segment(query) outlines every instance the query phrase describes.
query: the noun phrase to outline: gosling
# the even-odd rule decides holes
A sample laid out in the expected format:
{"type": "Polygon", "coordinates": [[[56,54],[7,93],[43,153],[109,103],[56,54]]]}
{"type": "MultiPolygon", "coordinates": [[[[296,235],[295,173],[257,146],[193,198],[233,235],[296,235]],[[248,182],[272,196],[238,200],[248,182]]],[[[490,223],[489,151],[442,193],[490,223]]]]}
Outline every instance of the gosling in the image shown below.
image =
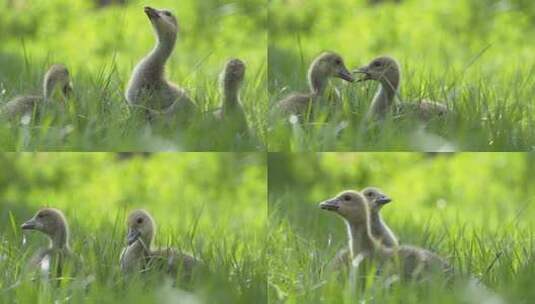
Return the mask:
{"type": "Polygon", "coordinates": [[[59,88],[63,99],[66,100],[72,91],[72,84],[70,78],[69,72],[65,65],[61,64],[54,64],[49,69],[44,76],[43,85],[43,90],[42,95],[35,95],[19,96],[8,102],[0,108],[0,115],[12,120],[16,120],[26,116],[32,117],[34,113],[39,114],[49,103],[57,89],[59,88]]]}
{"type": "MultiPolygon", "coordinates": [[[[380,189],[373,187],[368,187],[361,191],[368,204],[370,211],[371,228],[372,236],[376,238],[380,243],[386,247],[392,247],[400,245],[395,235],[382,219],[380,212],[383,206],[391,202],[391,198],[384,194],[380,189]]],[[[329,263],[328,268],[330,270],[339,270],[342,266],[351,264],[350,250],[346,248],[339,251],[333,260],[329,263]]],[[[363,225],[360,229],[365,229],[363,225]]]]}
{"type": "Polygon", "coordinates": [[[63,277],[63,270],[67,262],[72,263],[73,267],[73,273],[77,273],[81,265],[81,259],[72,252],[69,245],[69,231],[67,221],[63,213],[59,210],[51,208],[42,208],[33,217],[20,226],[22,230],[33,230],[42,232],[50,239],[50,243],[48,247],[39,249],[32,257],[26,266],[26,271],[33,271],[40,270],[43,275],[48,278],[54,277],[58,280],[63,277]]]}
{"type": "Polygon", "coordinates": [[[127,240],[127,245],[122,251],[120,258],[120,266],[123,273],[127,274],[144,272],[155,269],[165,272],[174,278],[179,272],[185,281],[189,280],[195,267],[199,265],[200,261],[194,257],[180,252],[173,248],[151,249],[151,245],[155,234],[155,222],[149,213],[144,210],[135,210],[128,215],[127,224],[128,229],[127,240]]]}
{"type": "Polygon", "coordinates": [[[335,53],[329,52],[325,52],[315,59],[310,66],[308,73],[308,83],[310,90],[308,93],[295,93],[288,96],[278,102],[276,107],[283,113],[292,115],[302,115],[310,111],[322,96],[330,78],[335,77],[340,78],[346,81],[350,82],[354,81],[353,77],[347,69],[341,56],[335,53]]]}
{"type": "Polygon", "coordinates": [[[127,87],[125,95],[126,99],[131,106],[142,106],[147,108],[147,115],[150,120],[161,118],[174,118],[174,116],[180,116],[180,120],[184,121],[188,120],[195,110],[195,106],[185,90],[166,80],[164,73],[165,68],[165,64],[172,53],[176,43],[178,28],[177,18],[168,10],[159,10],[146,6],[144,10],[150,21],[155,31],[157,39],[157,43],[153,50],[137,64],[133,71],[132,76],[127,87]]]}
{"type": "Polygon", "coordinates": [[[397,238],[393,232],[383,220],[380,214],[380,211],[384,206],[393,200],[379,189],[374,187],[367,187],[362,190],[362,194],[368,203],[370,209],[370,213],[371,227],[372,235],[386,247],[391,247],[400,246],[397,238]]]}
{"type": "Polygon", "coordinates": [[[374,59],[367,65],[355,70],[354,73],[359,73],[365,75],[356,82],[372,80],[378,81],[380,86],[372,102],[369,110],[367,114],[367,120],[373,120],[375,119],[382,120],[390,113],[397,115],[413,115],[425,122],[437,117],[442,117],[446,115],[450,112],[445,105],[431,101],[423,100],[412,103],[395,103],[396,96],[400,85],[401,77],[400,66],[394,58],[386,56],[382,56],[374,59]]]}
{"type": "Polygon", "coordinates": [[[344,191],[333,198],[325,201],[319,204],[319,208],[334,212],[342,217],[346,223],[348,229],[349,241],[349,247],[351,260],[355,261],[359,259],[376,261],[382,268],[386,266],[398,273],[402,279],[406,280],[423,279],[429,275],[435,273],[445,273],[451,270],[447,262],[437,255],[427,250],[421,248],[409,246],[396,246],[389,248],[380,243],[372,234],[370,213],[370,209],[364,196],[357,191],[344,191]]]}
{"type": "Polygon", "coordinates": [[[229,126],[233,133],[244,135],[248,133],[248,126],[246,117],[240,99],[239,91],[243,83],[246,67],[244,62],[239,59],[232,59],[227,62],[223,71],[220,76],[220,84],[223,97],[221,103],[221,107],[214,112],[214,115],[217,120],[224,122],[225,126],[229,126]]]}

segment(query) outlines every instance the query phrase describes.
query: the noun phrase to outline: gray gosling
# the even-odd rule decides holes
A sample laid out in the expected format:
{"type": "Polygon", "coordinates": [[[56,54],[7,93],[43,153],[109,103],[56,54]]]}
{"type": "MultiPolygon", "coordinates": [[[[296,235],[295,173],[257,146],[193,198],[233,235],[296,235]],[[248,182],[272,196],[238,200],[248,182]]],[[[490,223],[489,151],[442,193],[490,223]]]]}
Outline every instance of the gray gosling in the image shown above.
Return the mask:
{"type": "Polygon", "coordinates": [[[286,114],[303,115],[322,97],[326,87],[330,78],[335,77],[340,78],[346,81],[350,82],[354,81],[353,77],[347,69],[341,56],[335,53],[329,52],[325,52],[317,57],[311,64],[308,73],[308,83],[310,90],[308,93],[294,93],[277,102],[277,106],[282,113],[286,114]]]}
{"type": "Polygon", "coordinates": [[[248,126],[246,117],[240,99],[239,91],[243,83],[246,67],[244,62],[239,59],[232,59],[227,62],[223,71],[220,76],[220,83],[222,95],[221,107],[214,112],[214,115],[217,120],[224,122],[226,126],[232,127],[234,133],[243,134],[248,134],[248,126]]]}
{"type": "Polygon", "coordinates": [[[43,91],[42,95],[35,95],[19,96],[8,102],[0,108],[0,115],[14,120],[22,118],[24,116],[29,116],[31,117],[34,112],[42,110],[41,107],[45,107],[49,104],[57,89],[59,89],[64,100],[69,96],[72,90],[72,83],[71,83],[68,69],[62,64],[54,64],[49,69],[44,76],[43,85],[43,91]]]}
{"type": "Polygon", "coordinates": [[[369,110],[367,114],[367,119],[370,120],[376,119],[383,120],[385,116],[393,111],[392,114],[401,115],[407,114],[414,115],[424,122],[426,122],[433,118],[447,115],[450,112],[445,105],[431,101],[426,100],[410,103],[395,103],[396,96],[400,85],[401,78],[400,65],[394,58],[387,56],[374,58],[368,65],[358,68],[352,72],[365,75],[356,82],[372,80],[378,81],[380,86],[372,102],[369,110]]]}
{"type": "Polygon", "coordinates": [[[81,264],[81,258],[74,254],[69,246],[69,231],[67,221],[63,213],[59,210],[51,208],[42,208],[33,217],[20,226],[22,230],[33,230],[42,232],[50,239],[50,243],[48,247],[39,249],[32,257],[26,265],[26,271],[39,271],[48,278],[53,277],[56,279],[63,277],[63,272],[66,264],[68,263],[74,267],[70,269],[74,275],[80,270],[81,264]]]}
{"type": "Polygon", "coordinates": [[[409,246],[396,246],[389,248],[380,243],[372,234],[370,219],[370,209],[363,195],[357,191],[343,191],[335,197],[320,203],[319,208],[333,212],[341,216],[346,223],[348,229],[350,256],[352,261],[356,261],[360,259],[367,260],[371,260],[377,262],[382,268],[387,267],[392,270],[404,280],[418,279],[423,279],[428,275],[435,273],[445,273],[451,270],[447,262],[437,255],[427,250],[421,248],[409,246]]]}
{"type": "Polygon", "coordinates": [[[127,274],[143,272],[149,271],[153,269],[165,272],[174,278],[179,272],[184,280],[189,280],[195,267],[200,264],[200,261],[194,257],[180,252],[173,248],[152,249],[151,246],[155,233],[155,222],[149,213],[144,210],[135,210],[128,215],[127,224],[128,229],[127,240],[127,245],[123,250],[120,257],[120,266],[123,273],[127,274]]]}
{"type": "Polygon", "coordinates": [[[367,187],[362,190],[362,194],[365,198],[369,205],[370,210],[370,214],[372,235],[386,247],[390,247],[399,246],[399,242],[395,235],[392,231],[383,220],[380,214],[380,211],[384,206],[393,200],[379,189],[374,187],[367,187]]]}
{"type": "MultiPolygon", "coordinates": [[[[368,187],[361,191],[368,204],[370,211],[371,228],[372,236],[376,238],[380,243],[386,247],[391,247],[398,246],[399,243],[395,235],[382,219],[380,212],[383,206],[391,202],[391,198],[385,194],[380,189],[373,187],[368,187]]],[[[328,269],[332,271],[338,270],[345,266],[351,265],[350,249],[346,248],[339,251],[332,261],[328,264],[328,269]]],[[[364,230],[364,227],[359,228],[364,230]]]]}
{"type": "Polygon", "coordinates": [[[168,118],[178,115],[185,120],[189,119],[191,114],[195,111],[195,105],[185,91],[185,90],[166,80],[164,73],[166,63],[174,49],[177,37],[178,25],[176,17],[168,10],[159,10],[146,6],[144,10],[148,17],[155,31],[157,39],[156,45],[152,51],[138,63],[134,69],[130,80],[126,90],[125,97],[130,105],[146,107],[149,118],[168,118]]]}

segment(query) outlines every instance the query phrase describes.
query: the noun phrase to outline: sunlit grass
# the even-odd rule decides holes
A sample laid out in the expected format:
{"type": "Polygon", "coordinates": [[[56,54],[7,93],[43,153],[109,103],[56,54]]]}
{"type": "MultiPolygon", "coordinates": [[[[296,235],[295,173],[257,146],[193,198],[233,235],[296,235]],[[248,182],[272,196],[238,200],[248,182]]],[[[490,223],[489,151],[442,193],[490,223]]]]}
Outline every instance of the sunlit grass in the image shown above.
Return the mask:
{"type": "Polygon", "coordinates": [[[3,270],[0,276],[0,303],[17,301],[41,303],[73,301],[79,303],[147,303],[197,300],[189,303],[206,303],[216,301],[228,303],[246,303],[267,301],[265,256],[266,214],[265,158],[261,154],[206,153],[154,154],[147,157],[138,156],[120,161],[115,154],[91,153],[39,153],[35,154],[5,154],[0,156],[0,161],[9,174],[0,174],[1,193],[0,200],[0,266],[3,270]],[[180,281],[174,289],[157,275],[125,281],[119,267],[120,252],[125,243],[125,216],[134,208],[143,208],[149,211],[156,220],[157,229],[154,247],[171,246],[190,253],[203,260],[208,271],[199,271],[191,284],[180,281]],[[43,206],[55,207],[64,211],[71,229],[71,248],[84,260],[81,278],[91,282],[85,289],[77,280],[63,280],[60,289],[45,281],[32,281],[21,273],[24,266],[38,247],[46,244],[46,236],[37,232],[25,233],[26,243],[22,242],[23,236],[19,226],[43,206]]]}
{"type": "Polygon", "coordinates": [[[163,127],[156,124],[149,133],[141,110],[128,108],[124,96],[124,91],[131,72],[136,63],[153,48],[155,38],[150,23],[143,11],[144,2],[131,1],[125,6],[112,6],[97,10],[87,1],[74,4],[63,0],[55,0],[16,9],[7,9],[2,12],[0,36],[3,41],[0,50],[0,105],[18,95],[40,92],[42,76],[51,63],[64,62],[73,76],[75,95],[69,102],[67,113],[48,113],[42,121],[27,128],[21,128],[4,120],[0,124],[3,150],[130,151],[134,150],[243,151],[265,150],[266,136],[266,121],[264,114],[268,107],[266,51],[267,34],[264,28],[266,12],[261,5],[252,0],[236,2],[161,1],[152,5],[171,9],[178,15],[180,32],[176,48],[166,67],[169,80],[185,88],[198,106],[198,114],[188,128],[175,125],[163,127]],[[232,58],[241,58],[246,64],[246,74],[241,96],[252,136],[244,139],[211,122],[211,112],[220,105],[218,77],[226,61],[232,58]]]}
{"type": "MultiPolygon", "coordinates": [[[[265,287],[265,265],[261,262],[264,257],[264,249],[236,235],[232,237],[191,235],[195,227],[189,227],[190,234],[179,236],[175,229],[169,226],[160,227],[158,236],[155,242],[157,246],[171,246],[190,253],[201,259],[208,270],[199,270],[195,274],[192,282],[178,282],[176,287],[171,286],[171,280],[167,281],[161,275],[153,274],[154,278],[145,276],[126,281],[119,268],[119,257],[124,241],[124,217],[118,216],[116,222],[101,222],[97,219],[93,219],[93,229],[86,230],[76,226],[71,236],[71,248],[85,259],[83,267],[74,279],[64,279],[58,289],[53,282],[41,281],[31,281],[28,274],[24,275],[21,271],[27,261],[37,248],[34,243],[44,244],[44,236],[37,233],[26,236],[33,245],[27,246],[22,245],[20,230],[6,232],[0,240],[2,247],[0,263],[4,270],[0,279],[0,299],[6,302],[16,301],[41,303],[59,301],[73,301],[86,303],[119,302],[140,303],[164,301],[185,301],[189,298],[196,299],[197,303],[210,302],[215,299],[238,303],[247,303],[261,301],[266,298],[265,287]],[[80,280],[90,281],[87,287],[80,284],[80,280]]],[[[82,220],[77,217],[70,217],[71,221],[82,220]]]]}
{"type": "Polygon", "coordinates": [[[412,153],[320,153],[290,154],[278,153],[270,155],[269,240],[269,295],[271,303],[353,303],[362,301],[384,303],[485,303],[482,291],[468,289],[469,278],[477,278],[502,298],[512,303],[532,301],[535,296],[530,287],[534,273],[534,261],[533,224],[529,221],[535,211],[533,207],[533,178],[525,173],[533,159],[525,154],[468,153],[445,155],[428,155],[412,153]],[[373,273],[367,273],[367,284],[364,288],[361,282],[352,280],[350,271],[335,273],[327,271],[326,266],[340,249],[347,246],[346,228],[340,217],[318,208],[318,203],[345,189],[360,189],[369,185],[378,186],[394,200],[382,210],[383,218],[393,230],[402,244],[410,244],[430,249],[448,259],[455,269],[455,279],[444,286],[442,280],[433,280],[428,284],[395,284],[390,288],[383,288],[384,282],[373,273]]]}
{"type": "MultiPolygon", "coordinates": [[[[440,3],[421,0],[403,1],[399,4],[390,3],[373,6],[341,0],[329,4],[319,1],[308,1],[306,5],[297,0],[288,5],[282,1],[272,1],[270,7],[269,86],[271,106],[290,92],[307,90],[306,73],[309,63],[324,50],[336,51],[344,57],[346,65],[351,69],[364,65],[377,56],[387,54],[396,57],[401,64],[402,74],[399,96],[402,102],[412,102],[423,99],[431,99],[448,105],[456,114],[444,121],[432,121],[424,133],[436,135],[459,151],[531,151],[535,145],[533,101],[535,82],[534,43],[520,37],[533,32],[531,6],[520,1],[510,1],[509,6],[477,1],[452,1],[440,3]]],[[[271,121],[268,136],[268,150],[273,151],[349,151],[353,150],[438,151],[441,147],[422,137],[421,131],[412,119],[390,121],[368,133],[363,120],[378,85],[371,83],[347,84],[335,79],[331,83],[332,91],[321,102],[325,107],[298,131],[288,126],[285,118],[271,121]],[[335,131],[342,121],[347,126],[340,134],[335,131]]]]}

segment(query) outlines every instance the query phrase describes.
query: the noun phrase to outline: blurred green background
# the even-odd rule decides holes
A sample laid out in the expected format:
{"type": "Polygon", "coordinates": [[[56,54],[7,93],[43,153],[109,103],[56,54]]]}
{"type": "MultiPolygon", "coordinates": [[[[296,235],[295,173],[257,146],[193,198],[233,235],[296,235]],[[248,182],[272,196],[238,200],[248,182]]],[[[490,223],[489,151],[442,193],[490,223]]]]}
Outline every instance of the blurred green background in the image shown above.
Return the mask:
{"type": "Polygon", "coordinates": [[[143,11],[143,7],[147,5],[158,8],[168,8],[175,13],[179,22],[179,34],[175,52],[169,62],[168,71],[171,79],[184,79],[189,74],[200,73],[205,79],[210,74],[217,75],[225,58],[238,57],[249,63],[254,71],[264,64],[266,33],[264,29],[266,12],[264,3],[258,0],[236,1],[213,0],[201,1],[172,1],[168,0],[144,1],[126,1],[121,5],[99,6],[97,0],[70,1],[66,0],[32,1],[22,0],[2,0],[4,9],[0,28],[0,37],[2,41],[3,65],[15,65],[22,69],[26,56],[36,63],[46,61],[55,61],[64,62],[76,72],[96,72],[116,60],[118,70],[123,74],[129,74],[136,63],[151,50],[155,40],[150,22],[143,11]]]}
{"type": "Polygon", "coordinates": [[[0,154],[0,245],[0,267],[3,271],[0,277],[0,302],[46,303],[61,299],[66,292],[76,301],[100,303],[128,302],[133,303],[153,303],[160,296],[158,286],[143,285],[130,288],[121,285],[121,276],[118,263],[120,251],[125,242],[125,217],[132,209],[143,208],[153,214],[157,227],[155,246],[169,245],[193,253],[207,264],[211,271],[209,276],[199,281],[192,291],[201,302],[221,301],[231,303],[250,303],[266,297],[266,267],[262,261],[265,250],[266,222],[266,162],[264,154],[214,153],[183,153],[138,155],[106,153],[28,153],[24,154],[0,154]],[[46,244],[46,238],[40,233],[27,233],[28,245],[23,246],[20,225],[44,205],[64,210],[72,231],[71,247],[84,258],[86,271],[95,275],[96,279],[85,292],[67,284],[60,290],[50,290],[36,282],[28,282],[16,288],[8,289],[19,277],[21,268],[38,245],[46,244]]]}
{"type": "Polygon", "coordinates": [[[48,66],[57,62],[65,63],[73,75],[74,93],[68,114],[50,123],[46,118],[25,144],[21,144],[25,135],[10,129],[4,121],[0,125],[4,145],[9,150],[74,150],[123,151],[156,149],[157,140],[148,143],[139,138],[143,135],[139,130],[143,118],[128,112],[124,96],[124,90],[134,67],[153,47],[156,41],[151,24],[143,10],[144,5],[170,9],[176,14],[180,28],[176,47],[166,66],[166,74],[171,81],[185,88],[196,102],[201,112],[219,107],[218,76],[227,60],[238,57],[247,64],[245,83],[242,89],[242,101],[256,140],[247,144],[234,143],[231,135],[225,136],[222,130],[215,131],[197,125],[191,130],[163,130],[156,134],[175,143],[175,150],[256,151],[262,146],[265,122],[259,113],[267,108],[266,74],[267,38],[266,25],[267,11],[265,2],[258,0],[190,0],[126,1],[122,4],[100,5],[98,0],[69,1],[63,0],[32,1],[28,0],[0,0],[0,99],[0,103],[6,102],[16,95],[40,92],[42,78],[48,66]],[[61,126],[71,125],[74,129],[67,139],[61,137],[61,126]]]}
{"type": "Polygon", "coordinates": [[[467,300],[464,287],[453,285],[448,289],[435,289],[425,285],[395,287],[391,290],[375,285],[360,293],[346,276],[336,277],[323,269],[339,250],[347,245],[346,227],[340,217],[318,208],[320,202],[349,189],[360,190],[367,186],[379,187],[394,200],[382,209],[383,218],[403,244],[410,244],[430,249],[447,258],[459,273],[475,275],[491,288],[513,303],[528,303],[535,299],[531,286],[535,277],[534,217],[535,213],[535,178],[532,173],[535,168],[535,155],[524,153],[459,153],[455,154],[381,153],[270,153],[268,161],[270,244],[270,268],[269,281],[271,302],[304,303],[354,303],[357,298],[363,300],[372,298],[380,303],[485,303],[482,299],[474,302],[467,300]]]}
{"type": "MultiPolygon", "coordinates": [[[[423,0],[378,1],[364,0],[271,0],[269,8],[269,88],[271,104],[293,91],[307,91],[306,74],[309,64],[320,52],[328,50],[340,53],[350,69],[366,64],[379,55],[392,55],[400,61],[402,72],[400,95],[404,103],[427,98],[448,104],[459,116],[444,123],[432,122],[430,131],[440,134],[455,144],[460,151],[512,151],[531,150],[535,142],[533,100],[535,93],[535,40],[530,38],[535,36],[535,2],[527,0],[459,0],[445,1],[423,0]]],[[[372,82],[349,85],[339,79],[332,82],[340,93],[323,102],[342,112],[327,120],[320,117],[313,126],[309,126],[303,136],[274,128],[269,137],[270,151],[353,151],[357,150],[438,151],[418,145],[411,145],[407,130],[414,129],[414,121],[404,124],[398,121],[388,124],[370,139],[358,132],[362,127],[361,122],[378,85],[372,82]],[[349,126],[339,138],[335,138],[332,130],[342,120],[349,121],[349,126]],[[318,122],[324,127],[319,131],[318,122]]]]}

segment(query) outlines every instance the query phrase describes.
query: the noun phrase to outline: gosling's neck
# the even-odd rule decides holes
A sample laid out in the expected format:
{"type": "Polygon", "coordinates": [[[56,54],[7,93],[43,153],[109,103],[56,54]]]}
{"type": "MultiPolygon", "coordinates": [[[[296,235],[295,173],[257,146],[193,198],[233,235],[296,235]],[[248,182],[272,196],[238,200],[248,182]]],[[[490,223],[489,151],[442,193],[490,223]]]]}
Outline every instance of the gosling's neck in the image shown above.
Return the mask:
{"type": "Polygon", "coordinates": [[[51,235],[49,235],[51,241],[49,247],[53,250],[62,250],[69,249],[68,240],[69,236],[68,234],[68,230],[67,226],[61,226],[61,228],[57,229],[55,233],[51,235]]]}
{"type": "Polygon", "coordinates": [[[328,79],[316,65],[313,65],[310,69],[308,75],[309,87],[312,95],[316,97],[322,96],[328,81],[328,79]]]}
{"type": "Polygon", "coordinates": [[[172,53],[174,49],[176,42],[176,34],[169,34],[169,36],[163,36],[157,35],[157,43],[153,50],[149,54],[146,58],[146,71],[151,74],[154,78],[159,79],[163,79],[165,64],[168,59],[172,53]]]}
{"type": "Polygon", "coordinates": [[[43,98],[44,102],[48,102],[51,99],[56,83],[47,77],[49,76],[47,75],[44,80],[43,85],[43,98]]]}
{"type": "Polygon", "coordinates": [[[397,71],[389,75],[384,75],[380,81],[380,86],[372,102],[370,110],[368,116],[374,116],[381,119],[385,117],[388,112],[395,101],[400,80],[400,76],[398,71],[397,71]]]}
{"type": "Polygon", "coordinates": [[[223,102],[222,107],[231,109],[237,107],[240,103],[239,89],[239,85],[228,85],[223,88],[223,102]]]}
{"type": "Polygon", "coordinates": [[[371,220],[372,231],[375,226],[379,226],[384,223],[383,222],[381,215],[380,216],[379,212],[375,211],[370,214],[371,220]]]}
{"type": "Polygon", "coordinates": [[[151,250],[152,236],[145,236],[147,237],[142,237],[137,240],[132,246],[136,246],[139,250],[142,250],[144,254],[149,254],[151,250]]]}
{"type": "Polygon", "coordinates": [[[349,239],[349,247],[351,254],[353,260],[357,255],[362,253],[367,254],[372,254],[375,250],[377,245],[371,234],[371,230],[369,222],[361,223],[363,222],[354,222],[346,221],[348,231],[349,239]]]}
{"type": "Polygon", "coordinates": [[[130,253],[136,256],[148,256],[150,253],[150,246],[146,246],[141,239],[139,239],[129,246],[130,249],[129,250],[130,253]]]}

